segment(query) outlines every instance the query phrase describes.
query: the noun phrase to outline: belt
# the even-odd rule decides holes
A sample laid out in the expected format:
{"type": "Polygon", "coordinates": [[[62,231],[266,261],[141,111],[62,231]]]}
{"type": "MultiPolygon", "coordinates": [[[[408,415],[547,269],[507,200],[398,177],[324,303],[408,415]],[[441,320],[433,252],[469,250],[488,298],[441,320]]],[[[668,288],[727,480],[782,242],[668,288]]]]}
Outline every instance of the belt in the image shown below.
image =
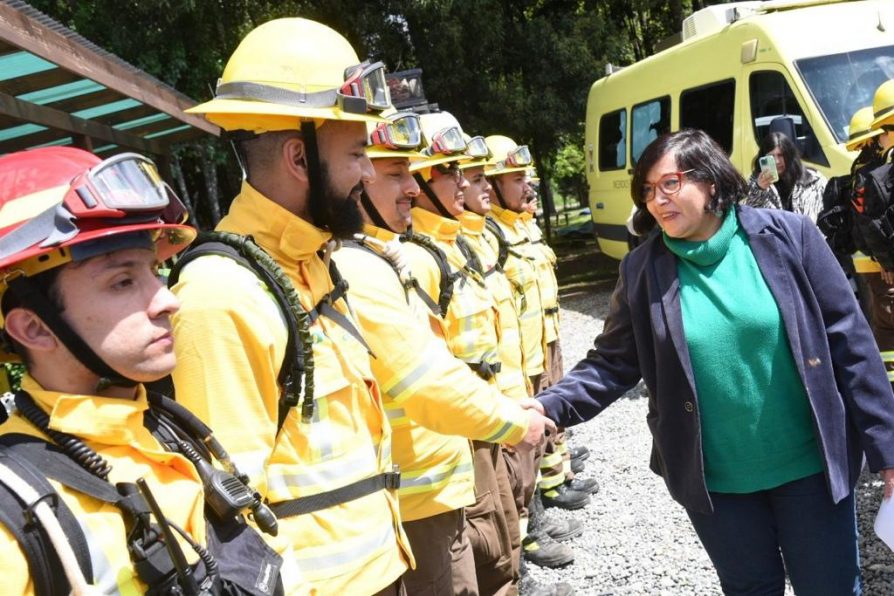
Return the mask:
{"type": "Polygon", "coordinates": [[[551,307],[544,309],[544,314],[548,315],[557,314],[559,311],[559,306],[553,306],[555,307],[551,307]]]}
{"type": "Polygon", "coordinates": [[[479,362],[475,363],[467,362],[466,364],[481,378],[486,381],[493,379],[501,369],[501,363],[499,362],[492,363],[484,362],[479,362]]]}
{"type": "Polygon", "coordinates": [[[400,487],[400,475],[399,466],[393,464],[391,472],[384,472],[327,492],[311,495],[269,505],[271,509],[278,518],[285,518],[317,511],[364,497],[384,489],[395,490],[400,487]]]}

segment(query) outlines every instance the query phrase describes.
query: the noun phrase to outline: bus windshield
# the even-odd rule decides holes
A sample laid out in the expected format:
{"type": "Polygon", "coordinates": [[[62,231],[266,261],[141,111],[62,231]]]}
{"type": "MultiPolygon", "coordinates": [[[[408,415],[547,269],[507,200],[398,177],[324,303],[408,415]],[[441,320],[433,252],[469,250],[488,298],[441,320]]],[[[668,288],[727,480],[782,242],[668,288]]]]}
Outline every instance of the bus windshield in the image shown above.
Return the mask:
{"type": "Polygon", "coordinates": [[[847,139],[849,122],[854,112],[863,107],[871,106],[875,90],[886,80],[894,78],[894,46],[889,46],[796,60],[795,65],[838,141],[843,142],[847,139]]]}

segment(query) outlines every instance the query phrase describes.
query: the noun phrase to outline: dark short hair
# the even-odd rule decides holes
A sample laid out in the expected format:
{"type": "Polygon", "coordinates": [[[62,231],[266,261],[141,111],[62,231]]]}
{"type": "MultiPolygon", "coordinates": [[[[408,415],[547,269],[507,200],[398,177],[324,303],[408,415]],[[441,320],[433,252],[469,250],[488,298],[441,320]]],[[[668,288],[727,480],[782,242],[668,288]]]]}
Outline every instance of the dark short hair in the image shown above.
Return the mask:
{"type": "Polygon", "coordinates": [[[690,180],[714,184],[715,192],[706,208],[720,216],[746,195],[747,186],[745,181],[735,168],[720,145],[704,132],[697,129],[684,129],[676,132],[661,135],[647,146],[635,165],[630,190],[632,199],[637,209],[633,216],[633,226],[638,234],[645,235],[655,227],[656,221],[648,211],[641,197],[641,190],[648,174],[655,164],[669,152],[675,153],[676,164],[680,171],[693,170],[686,175],[690,180]]]}
{"type": "MultiPolygon", "coordinates": [[[[32,282],[36,285],[37,289],[47,296],[50,302],[60,313],[64,311],[64,301],[58,285],[58,277],[64,266],[50,269],[31,277],[32,282]]],[[[7,288],[0,300],[0,310],[5,318],[12,309],[19,308],[28,308],[19,295],[7,288]]],[[[30,352],[7,333],[4,328],[0,333],[2,333],[2,339],[22,360],[26,367],[30,367],[32,360],[30,352]]]]}

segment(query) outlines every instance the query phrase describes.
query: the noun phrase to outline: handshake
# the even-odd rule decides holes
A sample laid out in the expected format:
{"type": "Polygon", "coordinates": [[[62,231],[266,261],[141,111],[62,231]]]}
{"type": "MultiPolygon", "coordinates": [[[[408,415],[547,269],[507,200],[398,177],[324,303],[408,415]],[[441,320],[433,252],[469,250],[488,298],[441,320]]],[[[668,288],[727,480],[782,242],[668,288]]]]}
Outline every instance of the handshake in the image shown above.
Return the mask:
{"type": "Polygon", "coordinates": [[[524,398],[519,402],[522,409],[527,410],[529,415],[529,423],[528,430],[524,438],[520,442],[513,446],[517,449],[524,450],[528,450],[536,448],[543,440],[545,434],[558,432],[555,422],[545,416],[545,412],[541,403],[535,399],[531,398],[524,398]]]}

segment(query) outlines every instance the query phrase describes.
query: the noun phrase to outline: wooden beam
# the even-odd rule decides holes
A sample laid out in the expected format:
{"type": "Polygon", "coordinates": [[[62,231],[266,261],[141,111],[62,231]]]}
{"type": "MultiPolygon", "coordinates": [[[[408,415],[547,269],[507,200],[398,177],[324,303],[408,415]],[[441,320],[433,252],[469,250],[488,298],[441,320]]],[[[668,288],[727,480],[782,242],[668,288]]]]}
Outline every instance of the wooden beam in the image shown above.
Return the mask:
{"type": "Polygon", "coordinates": [[[13,96],[18,96],[27,93],[81,80],[83,79],[63,69],[57,68],[52,69],[10,79],[0,82],[0,92],[6,93],[13,96]]]}
{"type": "Polygon", "coordinates": [[[19,47],[56,64],[82,77],[87,78],[167,113],[184,122],[215,136],[219,136],[219,129],[200,116],[184,114],[184,110],[195,105],[192,100],[150,76],[98,52],[75,39],[47,26],[28,16],[21,10],[0,1],[0,41],[19,47]]]}
{"type": "Polygon", "coordinates": [[[70,113],[107,104],[126,99],[126,97],[115,91],[108,89],[102,89],[95,92],[88,93],[45,104],[59,110],[70,113]]]}
{"type": "Polygon", "coordinates": [[[161,154],[166,153],[164,145],[151,139],[143,139],[125,131],[121,131],[91,120],[86,120],[75,117],[65,112],[46,106],[41,106],[23,101],[4,93],[0,93],[0,114],[6,114],[25,121],[64,131],[68,133],[85,135],[93,138],[95,142],[99,141],[121,145],[144,153],[161,154]]]}
{"type": "Polygon", "coordinates": [[[103,124],[111,126],[130,121],[150,115],[159,113],[157,110],[149,106],[142,105],[138,105],[127,109],[97,117],[92,119],[103,124]]]}

